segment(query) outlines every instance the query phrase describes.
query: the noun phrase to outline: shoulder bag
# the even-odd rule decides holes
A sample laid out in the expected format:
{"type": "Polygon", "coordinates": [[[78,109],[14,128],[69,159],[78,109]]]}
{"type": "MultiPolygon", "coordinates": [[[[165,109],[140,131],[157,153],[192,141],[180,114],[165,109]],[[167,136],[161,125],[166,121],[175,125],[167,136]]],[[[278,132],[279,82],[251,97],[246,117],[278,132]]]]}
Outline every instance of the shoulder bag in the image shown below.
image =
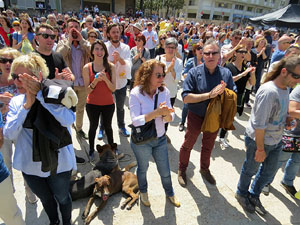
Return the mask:
{"type": "MultiPolygon", "coordinates": [[[[132,129],[131,132],[131,140],[134,144],[139,145],[144,144],[157,138],[157,135],[155,123],[155,119],[152,119],[152,120],[144,124],[145,125],[135,127],[132,123],[128,126],[132,129]]],[[[154,111],[157,107],[158,95],[158,92],[155,96],[154,111]]]]}

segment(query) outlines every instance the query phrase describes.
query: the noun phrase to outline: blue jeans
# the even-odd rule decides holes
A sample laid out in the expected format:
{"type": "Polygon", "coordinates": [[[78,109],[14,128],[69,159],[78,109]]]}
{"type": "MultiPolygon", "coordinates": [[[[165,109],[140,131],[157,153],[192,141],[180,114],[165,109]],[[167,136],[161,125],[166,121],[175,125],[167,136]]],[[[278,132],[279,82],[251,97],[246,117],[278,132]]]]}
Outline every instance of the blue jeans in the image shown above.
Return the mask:
{"type": "Polygon", "coordinates": [[[63,224],[66,225],[71,225],[72,200],[69,191],[70,180],[72,171],[68,171],[66,172],[60,173],[53,176],[45,177],[41,177],[32,175],[28,175],[23,172],[23,177],[34,194],[36,194],[40,199],[46,212],[51,223],[56,223],[59,219],[57,208],[57,201],[59,204],[59,208],[62,216],[63,224]]]}
{"type": "Polygon", "coordinates": [[[170,170],[168,155],[168,149],[166,137],[165,135],[159,138],[141,145],[137,145],[131,142],[131,147],[134,153],[137,160],[138,167],[137,168],[137,173],[138,183],[141,193],[146,193],[148,185],[146,176],[147,174],[147,170],[149,166],[149,160],[152,155],[156,163],[159,174],[160,174],[163,187],[167,196],[173,196],[174,194],[172,183],[171,179],[170,170]]]}
{"type": "Polygon", "coordinates": [[[300,166],[300,153],[291,153],[283,152],[283,150],[281,154],[283,158],[285,156],[289,157],[285,167],[284,176],[282,180],[283,183],[290,186],[293,186],[293,182],[299,170],[300,166]]]}
{"type": "Polygon", "coordinates": [[[264,186],[272,179],[275,174],[277,170],[277,166],[280,152],[282,148],[282,143],[281,142],[275,145],[266,145],[264,146],[266,154],[266,158],[265,158],[264,162],[260,163],[255,161],[255,153],[257,149],[256,142],[248,136],[245,136],[246,154],[246,158],[243,164],[240,177],[237,188],[237,194],[244,196],[248,196],[249,193],[253,196],[258,198],[264,186]],[[256,175],[253,181],[249,192],[248,191],[251,181],[252,175],[256,175]]]}
{"type": "Polygon", "coordinates": [[[182,114],[181,123],[184,124],[185,124],[188,113],[188,105],[186,104],[185,103],[182,110],[182,114]]]}
{"type": "Polygon", "coordinates": [[[116,103],[117,111],[117,115],[118,127],[121,128],[125,128],[124,116],[125,114],[124,107],[126,96],[126,94],[127,86],[124,87],[118,90],[116,90],[114,94],[115,94],[116,103]]]}

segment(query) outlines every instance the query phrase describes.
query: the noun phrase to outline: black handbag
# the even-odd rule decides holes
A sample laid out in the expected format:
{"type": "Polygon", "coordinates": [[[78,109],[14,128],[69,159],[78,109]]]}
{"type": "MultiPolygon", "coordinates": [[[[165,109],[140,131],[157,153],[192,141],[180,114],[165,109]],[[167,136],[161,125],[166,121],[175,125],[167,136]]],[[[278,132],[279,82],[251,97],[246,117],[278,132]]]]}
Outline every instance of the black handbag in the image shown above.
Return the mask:
{"type": "MultiPolygon", "coordinates": [[[[155,119],[152,119],[152,120],[144,124],[145,125],[135,127],[132,123],[128,126],[132,129],[131,132],[131,140],[134,144],[139,145],[144,144],[149,141],[151,141],[157,138],[157,135],[155,123],[155,119]]],[[[154,110],[157,108],[158,95],[157,93],[155,97],[154,110]]]]}

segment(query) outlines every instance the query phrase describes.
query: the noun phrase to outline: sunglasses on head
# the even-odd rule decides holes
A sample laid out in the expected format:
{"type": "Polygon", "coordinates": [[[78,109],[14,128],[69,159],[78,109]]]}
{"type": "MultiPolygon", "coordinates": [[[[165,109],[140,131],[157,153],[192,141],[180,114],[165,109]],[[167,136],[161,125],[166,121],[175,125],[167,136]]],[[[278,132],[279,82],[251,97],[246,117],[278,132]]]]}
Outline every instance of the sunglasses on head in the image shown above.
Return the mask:
{"type": "Polygon", "coordinates": [[[11,73],[11,76],[13,80],[17,80],[15,79],[19,80],[19,75],[14,73],[11,73]]]}
{"type": "Polygon", "coordinates": [[[1,58],[0,58],[0,63],[5,64],[6,64],[8,61],[11,65],[13,61],[13,59],[1,58]]]}
{"type": "Polygon", "coordinates": [[[218,52],[204,52],[202,53],[206,56],[210,56],[210,55],[214,56],[220,53],[218,52]]]}
{"type": "Polygon", "coordinates": [[[48,39],[49,36],[51,40],[53,40],[57,37],[56,36],[55,34],[50,34],[40,33],[37,35],[41,35],[44,39],[48,39]]]}
{"type": "Polygon", "coordinates": [[[300,75],[288,70],[287,70],[291,75],[294,79],[299,79],[300,77],[300,75]]]}
{"type": "Polygon", "coordinates": [[[159,80],[162,76],[162,78],[165,78],[166,74],[165,73],[161,74],[162,73],[156,73],[156,76],[159,80]]]}

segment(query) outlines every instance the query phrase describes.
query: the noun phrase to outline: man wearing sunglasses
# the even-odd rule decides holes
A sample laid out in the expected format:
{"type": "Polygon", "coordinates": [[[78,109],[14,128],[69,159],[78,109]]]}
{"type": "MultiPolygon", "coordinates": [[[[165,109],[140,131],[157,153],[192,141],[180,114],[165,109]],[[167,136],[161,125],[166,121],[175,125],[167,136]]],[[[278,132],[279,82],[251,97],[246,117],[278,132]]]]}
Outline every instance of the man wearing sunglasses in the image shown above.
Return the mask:
{"type": "MultiPolygon", "coordinates": [[[[218,64],[220,57],[220,49],[217,42],[211,39],[209,39],[205,44],[203,48],[203,57],[204,63],[189,70],[188,74],[184,81],[182,94],[182,98],[185,104],[188,104],[188,119],[186,133],[184,141],[180,149],[179,162],[178,181],[181,186],[185,187],[187,183],[186,172],[188,165],[191,151],[201,132],[202,123],[203,123],[207,108],[211,99],[223,93],[226,88],[236,91],[236,87],[233,81],[231,72],[226,68],[219,66],[218,64]]],[[[209,169],[210,161],[210,156],[214,146],[218,131],[213,133],[209,132],[203,132],[200,164],[201,168],[200,172],[203,178],[212,185],[217,184],[209,169]]]]}
{"type": "Polygon", "coordinates": [[[237,29],[233,31],[230,38],[231,42],[230,44],[224,45],[221,49],[221,60],[222,58],[221,64],[222,66],[228,61],[232,58],[236,50],[236,47],[240,46],[238,45],[243,45],[245,46],[247,42],[247,40],[246,38],[242,38],[242,31],[237,29]]]}
{"type": "Polygon", "coordinates": [[[95,30],[95,31],[97,34],[97,39],[102,40],[102,38],[101,34],[99,30],[93,27],[94,23],[94,21],[92,17],[91,16],[87,16],[85,20],[86,24],[86,28],[84,28],[81,32],[82,37],[87,40],[88,38],[88,32],[91,30],[95,30]]]}
{"type": "Polygon", "coordinates": [[[276,173],[279,157],[282,150],[282,136],[284,128],[290,129],[296,127],[291,125],[292,118],[288,117],[289,97],[289,90],[300,82],[300,59],[296,54],[281,60],[278,66],[273,71],[268,74],[264,84],[260,86],[256,94],[254,103],[248,125],[245,132],[245,143],[247,155],[241,170],[240,177],[237,188],[236,197],[241,206],[250,213],[256,212],[264,216],[267,212],[261,203],[259,198],[263,188],[267,184],[271,182],[276,173]],[[250,184],[253,176],[255,176],[253,181],[250,188],[250,184]]]}

